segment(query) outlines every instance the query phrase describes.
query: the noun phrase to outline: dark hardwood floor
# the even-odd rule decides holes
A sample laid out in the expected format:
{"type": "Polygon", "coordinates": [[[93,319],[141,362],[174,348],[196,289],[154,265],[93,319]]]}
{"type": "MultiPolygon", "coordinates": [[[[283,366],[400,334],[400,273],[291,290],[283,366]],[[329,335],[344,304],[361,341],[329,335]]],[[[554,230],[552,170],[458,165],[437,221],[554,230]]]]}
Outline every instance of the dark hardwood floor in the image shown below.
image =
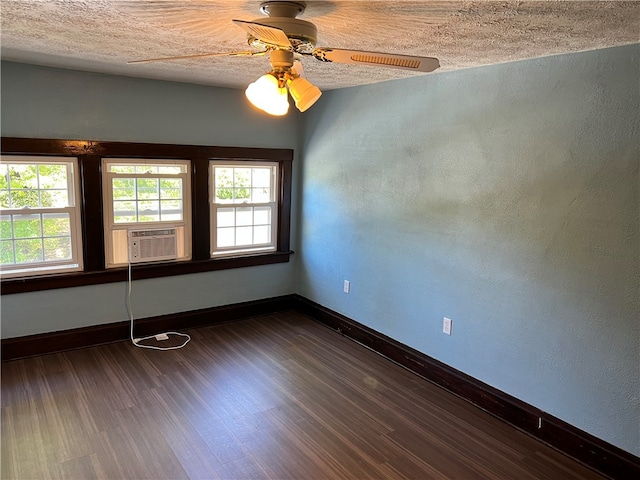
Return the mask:
{"type": "Polygon", "coordinates": [[[263,479],[554,479],[603,479],[589,469],[376,354],[300,314],[285,311],[275,315],[191,330],[192,341],[184,349],[164,352],[138,349],[124,342],[2,363],[2,479],[263,479]]]}

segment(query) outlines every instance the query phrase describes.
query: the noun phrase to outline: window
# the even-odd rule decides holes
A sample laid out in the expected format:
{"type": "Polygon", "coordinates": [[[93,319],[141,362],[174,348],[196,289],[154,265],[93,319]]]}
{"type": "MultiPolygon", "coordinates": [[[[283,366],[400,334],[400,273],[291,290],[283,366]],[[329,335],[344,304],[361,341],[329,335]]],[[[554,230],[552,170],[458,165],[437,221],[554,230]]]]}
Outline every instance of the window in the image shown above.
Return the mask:
{"type": "Polygon", "coordinates": [[[17,293],[125,281],[128,275],[129,243],[137,266],[132,273],[135,279],[156,278],[289,262],[290,258],[290,222],[292,202],[293,150],[277,148],[232,147],[32,138],[2,137],[0,144],[2,151],[0,181],[1,248],[0,281],[3,295],[17,293]],[[19,172],[30,164],[30,184],[19,183],[29,176],[19,172]],[[38,199],[39,203],[19,204],[21,198],[38,199]],[[215,173],[218,167],[228,170],[219,170],[217,194],[215,173]],[[60,172],[54,173],[45,166],[55,166],[60,172]],[[21,175],[10,174],[12,168],[21,175]]]}
{"type": "Polygon", "coordinates": [[[28,276],[82,270],[82,247],[80,210],[76,202],[78,188],[78,160],[65,157],[16,156],[3,156],[0,166],[0,255],[3,277],[28,276]]]}
{"type": "Polygon", "coordinates": [[[211,217],[211,257],[262,252],[276,250],[277,242],[277,194],[279,187],[277,183],[278,175],[278,164],[273,162],[225,162],[214,161],[210,162],[211,195],[212,203],[210,211],[211,217]]]}
{"type": "Polygon", "coordinates": [[[129,260],[128,236],[130,230],[139,229],[157,230],[169,227],[176,227],[177,260],[187,260],[191,258],[191,218],[190,207],[191,203],[190,182],[190,162],[185,160],[103,159],[103,177],[106,267],[125,266],[129,260]]]}

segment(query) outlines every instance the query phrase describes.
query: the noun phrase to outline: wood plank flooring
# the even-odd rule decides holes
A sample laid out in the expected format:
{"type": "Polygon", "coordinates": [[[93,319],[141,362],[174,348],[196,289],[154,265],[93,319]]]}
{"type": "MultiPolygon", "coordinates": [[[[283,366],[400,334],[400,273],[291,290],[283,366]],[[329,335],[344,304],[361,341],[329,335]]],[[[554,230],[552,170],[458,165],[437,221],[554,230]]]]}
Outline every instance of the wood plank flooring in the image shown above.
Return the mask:
{"type": "Polygon", "coordinates": [[[601,479],[598,474],[402,368],[296,312],[285,312],[243,321],[191,330],[192,341],[184,349],[164,352],[138,349],[125,342],[3,363],[2,367],[1,414],[2,479],[521,479],[601,479]]]}

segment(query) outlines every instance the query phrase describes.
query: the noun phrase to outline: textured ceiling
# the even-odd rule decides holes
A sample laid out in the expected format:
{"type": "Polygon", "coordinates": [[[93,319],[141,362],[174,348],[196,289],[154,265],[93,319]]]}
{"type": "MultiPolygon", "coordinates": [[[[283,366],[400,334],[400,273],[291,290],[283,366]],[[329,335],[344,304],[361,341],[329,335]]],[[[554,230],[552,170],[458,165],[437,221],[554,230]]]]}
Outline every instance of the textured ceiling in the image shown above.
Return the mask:
{"type": "MultiPolygon", "coordinates": [[[[263,15],[259,12],[260,1],[174,0],[1,0],[1,37],[2,59],[6,60],[105,73],[237,88],[242,88],[270,69],[267,57],[217,57],[127,66],[129,60],[179,55],[249,50],[245,32],[232,23],[231,19],[255,20],[263,15]]],[[[438,57],[441,65],[439,72],[529,58],[640,42],[640,3],[607,1],[400,1],[308,1],[306,10],[299,18],[313,22],[318,28],[318,46],[438,57]]],[[[415,73],[387,68],[323,63],[306,56],[303,61],[307,77],[323,90],[370,83],[408,76],[415,73]]]]}

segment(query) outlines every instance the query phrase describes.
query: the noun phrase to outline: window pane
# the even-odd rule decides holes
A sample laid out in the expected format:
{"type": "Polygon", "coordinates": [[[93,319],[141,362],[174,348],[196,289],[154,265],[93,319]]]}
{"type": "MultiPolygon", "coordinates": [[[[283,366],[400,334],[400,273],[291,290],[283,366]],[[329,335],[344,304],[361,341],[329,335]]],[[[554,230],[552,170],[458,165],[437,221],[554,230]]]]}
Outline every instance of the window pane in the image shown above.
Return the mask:
{"type": "Polygon", "coordinates": [[[161,213],[161,220],[165,221],[170,220],[182,220],[183,215],[182,212],[182,202],[173,200],[169,201],[163,199],[160,203],[161,213]]]}
{"type": "Polygon", "coordinates": [[[27,207],[36,208],[39,206],[38,191],[36,190],[12,190],[10,193],[10,208],[22,208],[27,207]]]}
{"type": "Polygon", "coordinates": [[[157,170],[159,172],[157,173],[166,174],[179,174],[185,172],[186,172],[186,167],[182,166],[159,166],[157,170]]]}
{"type": "Polygon", "coordinates": [[[137,179],[137,193],[139,199],[154,199],[159,198],[159,183],[158,179],[137,179]]]}
{"type": "Polygon", "coordinates": [[[67,165],[39,165],[38,168],[40,188],[45,189],[67,189],[67,165]]]}
{"type": "Polygon", "coordinates": [[[223,167],[217,167],[214,169],[215,173],[215,183],[216,187],[220,188],[225,187],[233,187],[233,168],[223,167]]]}
{"type": "Polygon", "coordinates": [[[249,226],[245,227],[236,227],[236,246],[245,246],[253,244],[253,227],[249,226]]]}
{"type": "Polygon", "coordinates": [[[235,188],[233,191],[234,199],[235,203],[249,202],[251,194],[251,189],[242,187],[243,188],[235,188]]]}
{"type": "Polygon", "coordinates": [[[234,187],[251,187],[251,168],[234,168],[234,187]]]}
{"type": "Polygon", "coordinates": [[[16,240],[15,243],[16,263],[26,263],[39,262],[43,261],[42,241],[39,237],[38,239],[34,239],[16,240]]]}
{"type": "Polygon", "coordinates": [[[72,258],[71,241],[70,237],[59,237],[57,238],[45,238],[43,242],[44,244],[44,253],[45,261],[53,261],[68,260],[72,258]]]}
{"type": "Polygon", "coordinates": [[[217,239],[216,244],[218,248],[230,247],[235,245],[235,228],[217,228],[217,239]]]}
{"type": "Polygon", "coordinates": [[[112,184],[113,200],[127,200],[136,198],[135,187],[135,179],[120,179],[114,178],[112,180],[112,184]]]}
{"type": "Polygon", "coordinates": [[[42,214],[43,222],[43,231],[45,237],[68,236],[71,234],[71,228],[69,215],[64,213],[57,214],[42,214]]]}
{"type": "Polygon", "coordinates": [[[260,187],[262,188],[252,188],[252,196],[251,201],[255,203],[267,203],[271,201],[270,188],[260,187]]]}
{"type": "Polygon", "coordinates": [[[114,217],[114,222],[117,223],[136,222],[137,218],[136,201],[113,201],[114,217]]]}
{"type": "Polygon", "coordinates": [[[147,200],[138,202],[138,221],[143,222],[158,221],[160,220],[159,209],[159,201],[150,201],[147,200]]]}
{"type": "Polygon", "coordinates": [[[254,207],[254,225],[271,225],[271,207],[254,207]]]}
{"type": "Polygon", "coordinates": [[[0,242],[0,263],[4,265],[10,264],[14,264],[15,262],[13,246],[13,240],[4,240],[0,242]]]}
{"type": "Polygon", "coordinates": [[[217,225],[220,227],[224,227],[235,226],[235,208],[218,208],[217,211],[217,225]]]}
{"type": "Polygon", "coordinates": [[[241,207],[236,209],[236,225],[241,226],[253,225],[253,207],[247,207],[243,208],[241,207]]]}
{"type": "Polygon", "coordinates": [[[136,167],[133,165],[113,165],[113,164],[109,166],[109,171],[115,173],[120,173],[124,174],[129,173],[133,173],[136,171],[136,167]]]}
{"type": "Polygon", "coordinates": [[[160,185],[161,191],[160,198],[165,199],[180,199],[182,196],[182,180],[178,179],[160,179],[160,185]]]}
{"type": "Polygon", "coordinates": [[[254,168],[252,171],[253,175],[252,186],[255,187],[265,187],[269,188],[271,185],[271,176],[272,168],[254,168]]]}
{"type": "Polygon", "coordinates": [[[266,244],[271,242],[270,233],[272,229],[268,226],[255,226],[254,229],[254,244],[266,244]]]}
{"type": "Polygon", "coordinates": [[[7,190],[0,190],[0,207],[3,208],[9,208],[10,206],[10,200],[9,191],[7,190]]]}
{"type": "Polygon", "coordinates": [[[131,189],[135,187],[135,179],[131,178],[113,178],[112,181],[112,185],[114,189],[131,189]]]}
{"type": "Polygon", "coordinates": [[[15,238],[27,238],[42,237],[41,219],[39,214],[34,215],[17,215],[13,216],[14,224],[14,232],[15,238]]]}
{"type": "Polygon", "coordinates": [[[119,163],[111,161],[108,162],[106,171],[108,172],[120,174],[166,174],[177,175],[187,173],[188,169],[187,165],[180,164],[176,165],[172,165],[163,163],[127,163],[119,163]]]}
{"type": "Polygon", "coordinates": [[[66,190],[41,190],[40,195],[40,207],[64,208],[69,206],[69,202],[68,193],[66,190]]]}
{"type": "Polygon", "coordinates": [[[0,189],[8,189],[9,184],[8,181],[9,177],[8,174],[9,168],[7,164],[4,164],[0,163],[0,189]]]}
{"type": "Polygon", "coordinates": [[[9,166],[9,187],[12,189],[38,189],[37,178],[37,165],[13,164],[9,166]]]}
{"type": "Polygon", "coordinates": [[[6,215],[0,217],[0,238],[5,239],[13,239],[12,220],[10,215],[6,215]]]}
{"type": "Polygon", "coordinates": [[[220,188],[216,190],[216,202],[219,203],[232,203],[233,197],[233,189],[229,188],[220,188]]]}

